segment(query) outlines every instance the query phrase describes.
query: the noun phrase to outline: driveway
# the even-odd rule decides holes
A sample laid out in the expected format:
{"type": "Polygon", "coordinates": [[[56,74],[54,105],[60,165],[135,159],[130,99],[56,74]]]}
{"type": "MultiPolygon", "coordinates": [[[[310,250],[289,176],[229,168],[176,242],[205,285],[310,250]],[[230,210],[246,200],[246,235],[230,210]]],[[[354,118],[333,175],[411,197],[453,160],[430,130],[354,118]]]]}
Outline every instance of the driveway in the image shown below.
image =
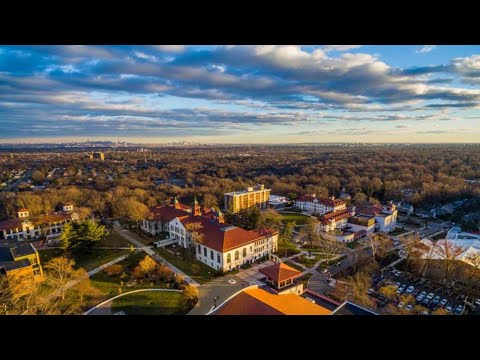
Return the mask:
{"type": "Polygon", "coordinates": [[[218,297],[216,301],[217,307],[231,296],[242,289],[250,285],[251,284],[235,275],[227,275],[225,276],[219,277],[209,282],[198,287],[199,293],[199,298],[197,303],[193,309],[187,315],[205,315],[213,309],[214,305],[214,298],[218,297]],[[229,283],[228,280],[235,280],[234,284],[229,283]]]}

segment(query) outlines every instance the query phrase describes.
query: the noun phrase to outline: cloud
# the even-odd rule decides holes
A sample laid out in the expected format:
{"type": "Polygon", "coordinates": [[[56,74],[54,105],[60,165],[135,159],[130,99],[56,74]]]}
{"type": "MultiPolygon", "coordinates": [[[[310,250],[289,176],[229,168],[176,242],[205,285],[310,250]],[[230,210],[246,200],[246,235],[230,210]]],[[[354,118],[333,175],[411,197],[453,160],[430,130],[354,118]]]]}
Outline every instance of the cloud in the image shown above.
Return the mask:
{"type": "Polygon", "coordinates": [[[427,53],[432,51],[436,49],[437,46],[435,45],[426,45],[421,48],[415,51],[418,53],[427,53]]]}
{"type": "Polygon", "coordinates": [[[325,45],[324,47],[325,51],[346,51],[360,48],[364,45],[325,45]]]}

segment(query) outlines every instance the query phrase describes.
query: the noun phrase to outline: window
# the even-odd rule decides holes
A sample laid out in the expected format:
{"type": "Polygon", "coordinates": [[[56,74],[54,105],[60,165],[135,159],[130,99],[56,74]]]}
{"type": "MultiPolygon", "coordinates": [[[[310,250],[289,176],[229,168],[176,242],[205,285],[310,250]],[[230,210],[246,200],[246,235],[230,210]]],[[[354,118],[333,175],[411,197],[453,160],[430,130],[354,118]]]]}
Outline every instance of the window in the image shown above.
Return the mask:
{"type": "Polygon", "coordinates": [[[221,258],[219,253],[217,253],[217,263],[221,263],[221,258]]]}
{"type": "MultiPolygon", "coordinates": [[[[213,260],[214,258],[214,254],[212,250],[210,250],[210,259],[213,260]]],[[[212,265],[213,267],[213,264],[212,265]]]]}
{"type": "Polygon", "coordinates": [[[229,254],[231,253],[227,254],[227,263],[231,263],[231,254],[229,254]]]}
{"type": "Polygon", "coordinates": [[[243,257],[246,257],[247,255],[247,248],[244,248],[243,251],[243,257]]]}
{"type": "Polygon", "coordinates": [[[235,260],[239,260],[239,251],[236,251],[235,254],[235,260]]]}
{"type": "Polygon", "coordinates": [[[197,245],[197,253],[200,254],[201,254],[201,246],[199,245],[197,245]]]}
{"type": "Polygon", "coordinates": [[[207,253],[207,249],[208,248],[204,247],[204,256],[207,257],[208,256],[207,253]]]}
{"type": "Polygon", "coordinates": [[[250,246],[250,252],[252,252],[253,248],[254,247],[250,246]]]}
{"type": "Polygon", "coordinates": [[[37,264],[37,259],[35,256],[34,258],[30,258],[30,262],[32,266],[33,265],[37,264]]]}

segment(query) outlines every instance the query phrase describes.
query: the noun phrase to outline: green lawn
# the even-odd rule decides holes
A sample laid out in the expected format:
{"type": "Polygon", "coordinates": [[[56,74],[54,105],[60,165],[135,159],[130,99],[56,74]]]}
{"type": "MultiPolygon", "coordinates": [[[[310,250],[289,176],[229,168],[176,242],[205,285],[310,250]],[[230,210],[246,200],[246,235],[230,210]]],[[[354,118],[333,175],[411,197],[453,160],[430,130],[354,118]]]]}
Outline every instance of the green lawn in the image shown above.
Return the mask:
{"type": "Polygon", "coordinates": [[[151,292],[143,292],[126,295],[113,301],[111,307],[112,314],[122,310],[128,315],[182,315],[188,313],[191,308],[188,303],[187,298],[180,292],[165,292],[153,291],[151,292]]]}
{"type": "Polygon", "coordinates": [[[301,272],[305,271],[306,270],[301,267],[290,261],[286,261],[285,264],[294,268],[301,272]]]}
{"type": "MultiPolygon", "coordinates": [[[[87,254],[76,254],[71,257],[75,260],[75,268],[84,268],[87,272],[103,264],[113,260],[129,252],[129,250],[125,249],[120,250],[116,249],[92,249],[91,253],[87,254]]],[[[40,259],[43,266],[44,265],[53,258],[67,255],[63,249],[46,249],[44,250],[39,250],[40,259]]]]}
{"type": "Polygon", "coordinates": [[[281,257],[285,257],[285,249],[287,254],[286,256],[288,257],[296,254],[300,252],[301,251],[297,249],[293,243],[283,244],[285,243],[279,243],[278,245],[278,249],[276,253],[277,256],[281,257]]]}
{"type": "Polygon", "coordinates": [[[167,261],[181,270],[198,282],[201,283],[205,283],[210,281],[214,278],[215,270],[196,260],[190,249],[185,249],[178,246],[170,249],[176,253],[174,254],[173,254],[164,248],[158,248],[154,249],[157,253],[167,261]],[[180,253],[180,255],[175,254],[180,253]]]}
{"type": "Polygon", "coordinates": [[[347,245],[345,246],[351,249],[355,249],[362,246],[362,244],[357,241],[353,241],[353,242],[345,244],[347,245]]]}
{"type": "Polygon", "coordinates": [[[292,221],[295,221],[297,225],[302,225],[306,223],[310,217],[302,214],[284,213],[280,213],[279,211],[279,214],[283,217],[282,222],[284,223],[292,221]]]}
{"type": "Polygon", "coordinates": [[[127,240],[118,234],[114,232],[113,231],[110,235],[101,240],[98,244],[99,247],[130,247],[131,243],[127,240]]]}
{"type": "Polygon", "coordinates": [[[323,258],[323,256],[319,255],[315,255],[313,259],[309,259],[302,255],[296,258],[295,257],[295,261],[304,265],[309,268],[313,267],[317,261],[323,258]]]}

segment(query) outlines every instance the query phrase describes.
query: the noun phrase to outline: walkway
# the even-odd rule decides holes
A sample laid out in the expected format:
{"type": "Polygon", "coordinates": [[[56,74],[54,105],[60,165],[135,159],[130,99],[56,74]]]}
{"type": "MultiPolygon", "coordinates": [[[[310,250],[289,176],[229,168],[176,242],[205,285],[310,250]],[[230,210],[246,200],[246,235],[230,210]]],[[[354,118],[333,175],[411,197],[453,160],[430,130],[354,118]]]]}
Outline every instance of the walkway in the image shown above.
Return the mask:
{"type": "Polygon", "coordinates": [[[111,307],[112,301],[116,299],[133,293],[149,291],[158,291],[177,292],[181,292],[181,290],[171,289],[141,289],[137,290],[134,290],[121,294],[115,296],[111,298],[106,300],[86,311],[83,315],[112,315],[111,311],[111,307]]]}
{"type": "Polygon", "coordinates": [[[216,304],[218,306],[235,293],[251,285],[251,284],[235,275],[227,275],[225,276],[219,277],[199,287],[199,296],[197,304],[195,306],[187,315],[204,315],[210,312],[214,307],[215,302],[214,298],[217,297],[216,304]],[[228,280],[235,280],[234,284],[229,283],[228,280]]]}
{"type": "MultiPolygon", "coordinates": [[[[92,276],[108,267],[126,259],[130,254],[129,253],[124,255],[123,255],[109,262],[105,263],[98,267],[91,270],[86,274],[89,276],[84,276],[71,281],[65,286],[65,290],[67,290],[87,278],[92,276]]],[[[57,291],[51,294],[50,294],[48,298],[50,299],[55,296],[59,296],[61,291],[57,291]]]]}
{"type": "Polygon", "coordinates": [[[169,268],[176,274],[183,276],[186,282],[195,286],[201,285],[193,279],[182,271],[164,259],[160,256],[153,250],[149,247],[140,242],[130,235],[130,231],[126,229],[123,229],[117,221],[114,225],[114,231],[119,235],[126,239],[153,258],[155,260],[160,263],[165,265],[169,268]]]}

